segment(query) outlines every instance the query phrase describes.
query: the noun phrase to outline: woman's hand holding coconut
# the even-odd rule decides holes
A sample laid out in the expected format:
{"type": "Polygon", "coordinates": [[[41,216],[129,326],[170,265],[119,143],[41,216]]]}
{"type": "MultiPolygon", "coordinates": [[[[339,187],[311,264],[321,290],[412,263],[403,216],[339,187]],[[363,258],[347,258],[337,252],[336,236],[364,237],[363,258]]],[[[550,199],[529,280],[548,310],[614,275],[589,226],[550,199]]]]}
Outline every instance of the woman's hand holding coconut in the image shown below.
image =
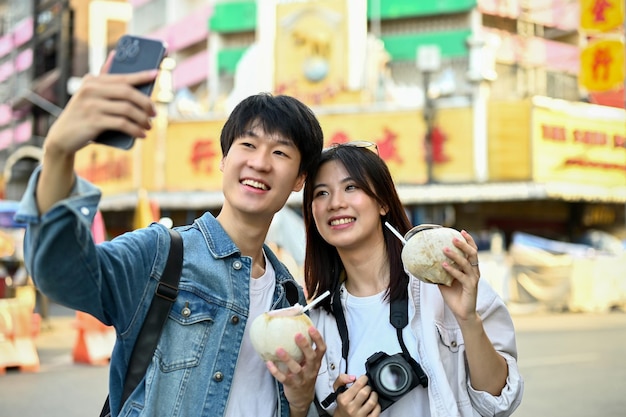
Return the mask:
{"type": "MultiPolygon", "coordinates": [[[[461,231],[437,225],[424,224],[416,226],[407,232],[403,238],[405,243],[402,253],[402,259],[406,270],[422,281],[433,284],[438,284],[444,300],[460,323],[477,318],[476,303],[480,273],[478,266],[478,250],[477,245],[471,235],[465,230],[461,231]]],[[[393,231],[394,229],[387,225],[393,231]]]]}
{"type": "Polygon", "coordinates": [[[464,239],[454,238],[452,242],[455,248],[459,249],[461,253],[448,247],[443,248],[443,253],[449,258],[450,262],[446,261],[442,262],[443,267],[454,279],[449,286],[441,285],[439,287],[445,302],[452,311],[461,325],[469,320],[475,320],[479,317],[476,312],[476,302],[480,273],[478,265],[478,251],[476,243],[470,234],[464,230],[460,232],[464,239]]]}
{"type": "Polygon", "coordinates": [[[485,391],[495,395],[499,395],[507,377],[508,368],[505,359],[496,352],[484,329],[482,321],[476,310],[480,275],[477,245],[471,235],[466,231],[459,232],[453,229],[430,225],[415,227],[405,235],[406,243],[403,250],[402,257],[406,269],[419,279],[438,285],[444,301],[456,317],[463,335],[471,382],[474,389],[485,391]]]}

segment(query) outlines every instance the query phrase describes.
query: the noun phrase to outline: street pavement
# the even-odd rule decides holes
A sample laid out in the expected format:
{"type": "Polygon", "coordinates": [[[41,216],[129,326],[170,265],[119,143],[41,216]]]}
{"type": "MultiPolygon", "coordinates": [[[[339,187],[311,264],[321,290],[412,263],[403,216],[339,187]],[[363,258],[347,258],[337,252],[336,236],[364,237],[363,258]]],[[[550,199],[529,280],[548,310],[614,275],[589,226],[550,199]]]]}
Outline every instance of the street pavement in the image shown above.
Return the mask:
{"type": "MultiPolygon", "coordinates": [[[[520,369],[525,380],[525,393],[522,404],[513,415],[517,417],[555,417],[624,416],[626,408],[626,356],[623,348],[626,344],[626,313],[619,311],[595,314],[531,312],[520,313],[513,310],[513,318],[516,327],[520,369]]],[[[9,369],[5,375],[0,375],[0,417],[31,417],[44,415],[50,417],[81,417],[98,416],[107,393],[108,367],[73,363],[72,349],[76,340],[75,317],[72,311],[53,305],[49,328],[43,328],[36,340],[41,364],[39,372],[31,373],[9,369]]]]}
{"type": "Polygon", "coordinates": [[[518,363],[525,382],[525,392],[522,404],[514,415],[518,417],[586,417],[592,416],[615,417],[626,415],[626,357],[624,347],[626,343],[626,312],[619,310],[603,313],[576,313],[513,315],[516,328],[519,355],[518,363]]]}
{"type": "Polygon", "coordinates": [[[72,350],[77,337],[75,325],[75,312],[53,304],[50,308],[50,317],[47,323],[42,324],[40,332],[35,339],[40,361],[40,368],[38,372],[23,372],[17,369],[8,369],[5,375],[0,375],[0,417],[33,417],[37,416],[60,417],[98,417],[108,391],[108,366],[97,366],[73,363],[72,350]]]}

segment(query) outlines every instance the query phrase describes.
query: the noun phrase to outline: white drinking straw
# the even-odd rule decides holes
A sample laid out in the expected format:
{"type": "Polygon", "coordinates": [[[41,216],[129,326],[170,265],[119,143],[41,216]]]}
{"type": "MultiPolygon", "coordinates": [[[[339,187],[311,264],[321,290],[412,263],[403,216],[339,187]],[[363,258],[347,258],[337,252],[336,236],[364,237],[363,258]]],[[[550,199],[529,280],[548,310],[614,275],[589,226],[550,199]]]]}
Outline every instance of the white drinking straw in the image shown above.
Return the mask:
{"type": "Polygon", "coordinates": [[[309,303],[303,308],[302,313],[306,312],[308,310],[314,306],[328,296],[331,293],[328,291],[326,291],[315,299],[309,303]]]}
{"type": "Polygon", "coordinates": [[[387,222],[385,222],[385,224],[395,235],[397,237],[401,240],[403,244],[406,244],[406,241],[402,235],[392,226],[387,222]]]}

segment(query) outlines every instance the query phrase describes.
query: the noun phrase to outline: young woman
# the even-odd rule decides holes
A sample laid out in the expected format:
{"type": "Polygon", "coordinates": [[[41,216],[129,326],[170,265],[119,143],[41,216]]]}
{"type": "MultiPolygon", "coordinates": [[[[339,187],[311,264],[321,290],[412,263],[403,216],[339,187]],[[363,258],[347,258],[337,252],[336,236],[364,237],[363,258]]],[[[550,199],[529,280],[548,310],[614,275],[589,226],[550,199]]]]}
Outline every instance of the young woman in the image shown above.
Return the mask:
{"type": "Polygon", "coordinates": [[[443,251],[450,260],[441,265],[453,279],[451,286],[424,283],[406,272],[401,260],[402,242],[385,225],[386,221],[404,235],[411,227],[386,164],[378,155],[374,144],[367,142],[351,142],[330,147],[323,152],[320,163],[306,183],[304,193],[304,217],[307,233],[305,280],[309,297],[313,298],[329,290],[333,297],[326,297],[311,313],[312,320],[326,342],[327,348],[316,383],[316,395],[320,410],[335,416],[416,416],[508,416],[518,407],[522,399],[523,381],[518,370],[514,328],[508,309],[492,288],[480,278],[476,243],[468,232],[461,231],[464,240],[456,239],[451,243],[463,252],[463,257],[447,248],[443,251]]]}

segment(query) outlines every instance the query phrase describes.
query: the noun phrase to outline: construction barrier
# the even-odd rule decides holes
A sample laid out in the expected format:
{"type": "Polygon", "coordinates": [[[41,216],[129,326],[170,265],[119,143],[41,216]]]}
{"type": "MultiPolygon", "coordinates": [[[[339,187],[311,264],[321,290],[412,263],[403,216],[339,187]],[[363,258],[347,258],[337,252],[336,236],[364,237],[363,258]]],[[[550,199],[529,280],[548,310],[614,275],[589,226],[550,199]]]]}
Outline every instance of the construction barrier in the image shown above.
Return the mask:
{"type": "Polygon", "coordinates": [[[111,355],[116,339],[116,334],[113,327],[105,325],[94,317],[84,312],[76,312],[76,326],[78,333],[76,341],[73,350],[73,359],[75,363],[79,363],[95,365],[108,365],[111,355]]]}
{"type": "Polygon", "coordinates": [[[40,319],[39,315],[34,312],[34,293],[26,286],[23,291],[18,292],[16,298],[0,299],[0,375],[5,374],[8,368],[14,368],[26,372],[38,372],[40,365],[39,356],[36,348],[35,339],[39,331],[40,319]]]}

